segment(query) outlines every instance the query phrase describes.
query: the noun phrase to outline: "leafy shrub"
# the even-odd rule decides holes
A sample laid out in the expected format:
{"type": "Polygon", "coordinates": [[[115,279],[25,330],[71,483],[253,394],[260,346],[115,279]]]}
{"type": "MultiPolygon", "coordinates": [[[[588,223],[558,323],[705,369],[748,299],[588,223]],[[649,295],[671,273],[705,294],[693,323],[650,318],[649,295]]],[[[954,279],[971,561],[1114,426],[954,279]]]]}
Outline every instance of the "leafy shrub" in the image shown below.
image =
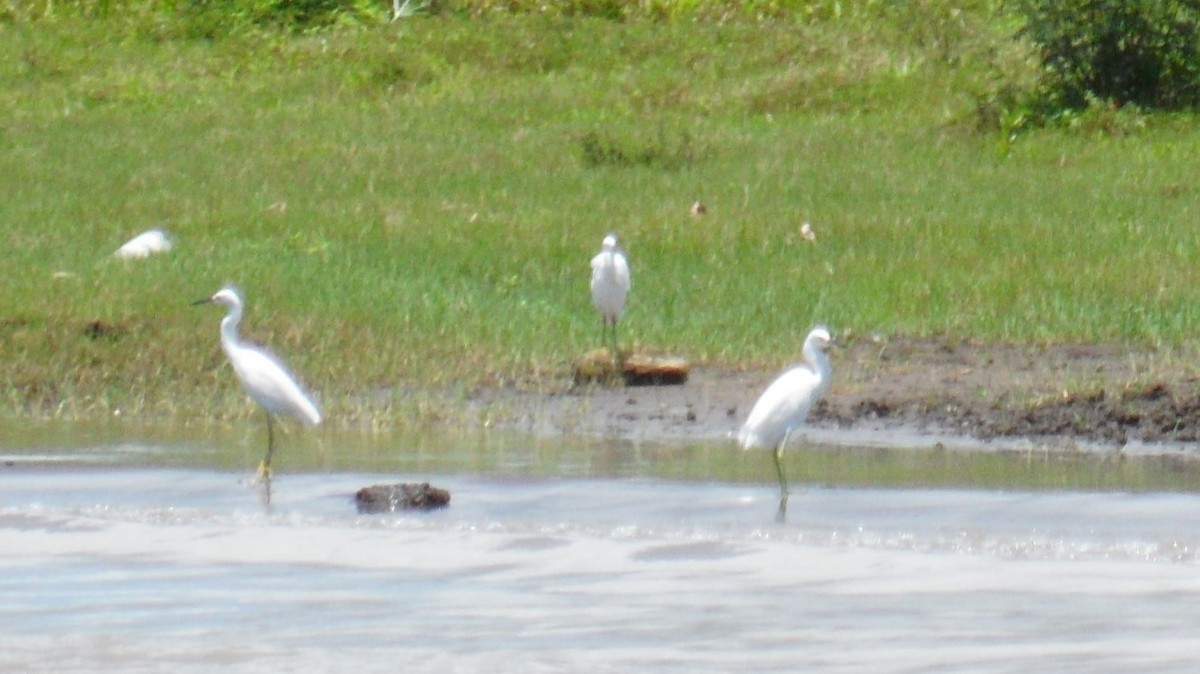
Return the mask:
{"type": "Polygon", "coordinates": [[[1047,77],[1040,92],[1041,104],[1049,109],[1068,110],[1094,107],[1096,100],[1108,102],[1118,107],[1133,104],[1144,108],[1173,109],[1193,108],[1200,104],[1200,0],[1020,0],[1020,7],[1027,20],[1022,33],[1038,47],[1047,77]]]}

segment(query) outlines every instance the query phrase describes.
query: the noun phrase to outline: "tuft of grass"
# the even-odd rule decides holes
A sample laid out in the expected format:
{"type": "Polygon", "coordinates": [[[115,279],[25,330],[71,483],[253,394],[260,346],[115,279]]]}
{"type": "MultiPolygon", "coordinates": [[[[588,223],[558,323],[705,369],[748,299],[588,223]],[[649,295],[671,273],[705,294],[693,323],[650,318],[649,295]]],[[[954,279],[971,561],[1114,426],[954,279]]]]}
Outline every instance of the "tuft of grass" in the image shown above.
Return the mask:
{"type": "Polygon", "coordinates": [[[702,150],[685,129],[672,137],[660,123],[656,133],[649,137],[620,138],[611,132],[587,131],[580,136],[578,142],[584,166],[593,168],[606,166],[621,167],[642,167],[652,169],[675,170],[689,165],[701,159],[702,150]]]}

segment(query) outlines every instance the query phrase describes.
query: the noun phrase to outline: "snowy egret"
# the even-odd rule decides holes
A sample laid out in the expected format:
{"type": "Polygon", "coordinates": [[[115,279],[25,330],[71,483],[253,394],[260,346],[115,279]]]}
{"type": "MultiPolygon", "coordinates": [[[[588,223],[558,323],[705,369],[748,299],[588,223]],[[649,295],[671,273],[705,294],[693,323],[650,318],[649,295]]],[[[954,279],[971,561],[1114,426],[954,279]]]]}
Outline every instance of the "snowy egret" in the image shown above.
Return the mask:
{"type": "Polygon", "coordinates": [[[321,413],[280,360],[264,349],[241,342],[236,332],[243,313],[243,300],[235,288],[226,285],[210,298],[197,301],[194,305],[211,303],[226,307],[228,312],[221,322],[221,345],[247,394],[262,408],[266,416],[268,433],[267,450],[258,472],[259,480],[269,481],[271,474],[270,463],[274,447],[272,417],[279,415],[294,417],[311,427],[321,423],[321,413]]]}
{"type": "Polygon", "coordinates": [[[154,254],[171,251],[172,241],[165,231],[160,229],[152,229],[138,235],[121,246],[113,255],[123,259],[132,259],[145,258],[154,254]]]}
{"type": "Polygon", "coordinates": [[[787,484],[781,461],[782,452],[792,433],[804,423],[809,413],[831,383],[832,371],[830,361],[824,351],[832,342],[831,334],[826,326],[816,326],[806,337],[803,347],[804,363],[789,370],[773,381],[756,402],[749,416],[737,435],[738,441],[744,450],[752,448],[774,448],[775,463],[781,487],[780,513],[785,512],[788,493],[787,484]]]}
{"type": "Polygon", "coordinates": [[[609,234],[603,239],[601,251],[592,258],[591,263],[592,273],[590,287],[593,302],[601,314],[603,322],[602,341],[611,327],[613,350],[614,357],[617,352],[616,328],[624,309],[626,298],[631,286],[630,270],[627,258],[618,246],[616,234],[609,234]]]}

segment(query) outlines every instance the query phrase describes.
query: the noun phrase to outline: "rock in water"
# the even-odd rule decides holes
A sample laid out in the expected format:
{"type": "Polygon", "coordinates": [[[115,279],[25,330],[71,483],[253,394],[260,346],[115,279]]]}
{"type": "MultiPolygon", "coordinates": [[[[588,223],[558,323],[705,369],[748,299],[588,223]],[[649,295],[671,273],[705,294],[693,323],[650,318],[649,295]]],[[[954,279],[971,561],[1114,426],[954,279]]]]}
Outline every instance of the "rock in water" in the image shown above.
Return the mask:
{"type": "Polygon", "coordinates": [[[432,486],[428,483],[415,484],[411,483],[401,483],[401,484],[368,486],[361,489],[354,495],[358,512],[364,514],[391,512],[402,510],[432,510],[448,506],[451,496],[448,490],[432,486]]]}

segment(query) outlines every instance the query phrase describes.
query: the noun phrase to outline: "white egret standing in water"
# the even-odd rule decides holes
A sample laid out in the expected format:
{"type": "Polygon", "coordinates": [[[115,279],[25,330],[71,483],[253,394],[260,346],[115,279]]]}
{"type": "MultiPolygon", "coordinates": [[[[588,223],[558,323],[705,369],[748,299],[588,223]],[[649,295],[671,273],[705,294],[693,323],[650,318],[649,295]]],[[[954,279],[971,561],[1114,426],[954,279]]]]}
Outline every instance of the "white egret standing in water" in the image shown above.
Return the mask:
{"type": "Polygon", "coordinates": [[[743,449],[758,448],[774,449],[774,456],[781,489],[780,516],[786,512],[788,489],[781,461],[783,449],[793,432],[803,424],[812,408],[829,386],[832,376],[831,363],[824,351],[832,342],[831,334],[825,326],[817,326],[806,337],[803,347],[804,362],[781,375],[767,388],[757,401],[737,436],[738,441],[743,449]]]}
{"type": "Polygon", "coordinates": [[[195,302],[196,305],[210,303],[226,307],[228,312],[220,324],[221,345],[247,394],[263,409],[267,419],[268,441],[267,450],[258,472],[258,479],[269,482],[271,475],[271,461],[274,445],[272,417],[280,415],[293,417],[312,427],[321,422],[321,413],[280,360],[264,349],[240,342],[237,329],[243,313],[243,300],[235,288],[227,285],[209,298],[195,302]]]}
{"type": "Polygon", "coordinates": [[[626,298],[631,286],[630,270],[627,258],[618,246],[617,235],[609,233],[603,240],[601,251],[592,258],[591,263],[592,273],[590,287],[593,302],[601,314],[603,322],[602,342],[611,328],[613,352],[615,358],[617,354],[617,324],[623,314],[626,298]]]}

